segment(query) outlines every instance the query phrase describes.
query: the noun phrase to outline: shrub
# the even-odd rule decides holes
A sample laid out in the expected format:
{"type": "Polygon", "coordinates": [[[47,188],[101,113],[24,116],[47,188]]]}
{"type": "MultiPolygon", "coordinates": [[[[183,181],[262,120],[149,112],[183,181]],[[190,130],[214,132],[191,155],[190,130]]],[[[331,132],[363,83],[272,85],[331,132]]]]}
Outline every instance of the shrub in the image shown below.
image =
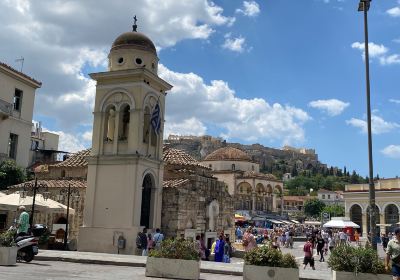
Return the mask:
{"type": "Polygon", "coordinates": [[[193,241],[171,239],[167,239],[162,241],[160,249],[154,249],[149,252],[149,257],[164,258],[174,259],[193,260],[199,260],[200,258],[199,252],[196,250],[195,245],[193,241]]]}
{"type": "Polygon", "coordinates": [[[7,231],[1,234],[0,235],[0,247],[11,247],[15,246],[14,236],[15,232],[13,231],[7,231]]]}
{"type": "Polygon", "coordinates": [[[244,256],[245,264],[249,265],[264,266],[274,267],[293,268],[298,268],[298,265],[293,255],[289,254],[283,255],[281,251],[271,248],[267,246],[260,246],[250,251],[246,252],[244,256]]]}
{"type": "Polygon", "coordinates": [[[336,247],[332,252],[328,262],[329,267],[334,270],[339,271],[351,272],[358,273],[362,273],[385,274],[385,269],[384,264],[379,258],[376,252],[372,248],[354,247],[348,245],[336,247]]]}

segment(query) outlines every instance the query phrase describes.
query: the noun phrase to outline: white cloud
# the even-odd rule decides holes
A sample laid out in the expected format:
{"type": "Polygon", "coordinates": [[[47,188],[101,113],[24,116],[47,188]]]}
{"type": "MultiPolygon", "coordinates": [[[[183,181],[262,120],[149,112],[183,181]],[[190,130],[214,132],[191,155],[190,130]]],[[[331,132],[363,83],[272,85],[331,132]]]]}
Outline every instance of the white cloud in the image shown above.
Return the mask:
{"type": "MultiPolygon", "coordinates": [[[[387,54],[389,50],[389,49],[382,44],[379,45],[372,42],[368,43],[369,49],[369,55],[371,59],[376,58],[378,59],[381,65],[385,65],[400,64],[400,55],[398,54],[393,54],[389,55],[387,54]]],[[[350,46],[354,49],[357,49],[361,51],[362,51],[362,56],[365,61],[365,44],[360,42],[355,42],[350,46]]]]}
{"type": "Polygon", "coordinates": [[[91,131],[87,131],[82,134],[82,137],[85,141],[90,142],[92,141],[92,131],[90,130],[91,131]]]}
{"type": "MultiPolygon", "coordinates": [[[[372,58],[381,56],[387,53],[388,52],[388,48],[381,44],[381,45],[376,44],[372,42],[368,43],[369,56],[372,58]]],[[[365,44],[362,42],[354,42],[351,46],[352,48],[361,50],[363,53],[363,59],[365,56],[365,44]]]]}
{"type": "Polygon", "coordinates": [[[309,106],[320,110],[326,113],[330,116],[336,116],[341,114],[350,104],[350,103],[345,102],[335,99],[330,99],[326,100],[322,100],[310,101],[309,106]]]}
{"type": "Polygon", "coordinates": [[[390,145],[381,150],[381,151],[384,155],[391,158],[400,159],[400,145],[390,145]]]}
{"type": "Polygon", "coordinates": [[[238,13],[241,13],[246,16],[253,17],[257,16],[260,12],[260,8],[258,3],[255,1],[243,1],[243,7],[240,9],[236,9],[237,14],[238,13]]]}
{"type": "Polygon", "coordinates": [[[400,7],[396,7],[392,8],[386,11],[387,13],[388,14],[393,17],[400,17],[400,7]]]}
{"type": "MultiPolygon", "coordinates": [[[[390,132],[395,129],[400,128],[400,125],[396,123],[392,122],[388,122],[386,121],[382,118],[378,116],[372,114],[371,119],[371,123],[372,133],[375,134],[381,134],[390,132]]],[[[351,119],[346,121],[347,124],[361,129],[361,132],[366,133],[367,133],[367,121],[365,120],[355,118],[351,118],[351,119]]]]}
{"type": "Polygon", "coordinates": [[[400,104],[400,100],[398,99],[389,99],[389,103],[390,102],[397,104],[400,104]]]}
{"type": "Polygon", "coordinates": [[[396,54],[392,54],[394,55],[386,56],[385,58],[385,56],[380,58],[380,63],[383,65],[400,64],[400,55],[396,54]]]}
{"type": "Polygon", "coordinates": [[[231,34],[229,33],[225,35],[225,40],[223,46],[222,44],[222,48],[227,49],[232,51],[241,53],[245,51],[245,38],[244,38],[240,36],[237,38],[231,38],[231,34]]]}
{"type": "Polygon", "coordinates": [[[182,122],[174,123],[165,122],[165,127],[164,138],[167,138],[169,134],[182,135],[193,135],[198,136],[205,135],[206,133],[206,128],[204,124],[199,120],[194,117],[188,119],[186,119],[182,122]]]}
{"type": "Polygon", "coordinates": [[[13,66],[15,58],[21,56],[25,57],[24,72],[42,82],[43,86],[37,91],[35,103],[35,114],[55,119],[57,125],[66,133],[77,134],[87,130],[92,124],[92,113],[95,91],[95,82],[82,74],[87,66],[103,71],[107,64],[107,56],[113,40],[123,32],[131,30],[133,11],[138,15],[138,30],[149,36],[160,49],[172,46],[183,40],[194,39],[207,40],[215,33],[218,26],[231,26],[235,21],[235,17],[226,16],[223,9],[211,1],[205,0],[178,1],[172,0],[153,0],[125,0],[103,1],[89,0],[53,1],[49,0],[37,1],[21,0],[5,0],[0,2],[1,19],[0,32],[0,41],[5,43],[0,45],[1,60],[13,66]]]}
{"type": "Polygon", "coordinates": [[[311,119],[307,112],[291,106],[276,103],[271,105],[261,98],[246,99],[238,98],[226,82],[219,80],[214,80],[207,85],[201,77],[193,73],[179,73],[170,70],[160,64],[159,73],[162,78],[174,85],[166,101],[166,127],[167,133],[184,133],[181,128],[193,124],[194,134],[204,133],[210,128],[217,128],[223,131],[222,136],[228,139],[233,138],[251,141],[267,140],[293,144],[303,142],[305,138],[303,124],[311,119]]]}

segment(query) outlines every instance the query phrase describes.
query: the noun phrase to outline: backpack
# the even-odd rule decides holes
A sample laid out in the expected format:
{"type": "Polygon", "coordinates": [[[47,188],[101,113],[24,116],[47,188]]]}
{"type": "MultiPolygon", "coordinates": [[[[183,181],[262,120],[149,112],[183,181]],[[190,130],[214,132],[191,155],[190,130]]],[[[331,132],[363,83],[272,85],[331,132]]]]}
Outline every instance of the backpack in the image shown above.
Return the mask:
{"type": "Polygon", "coordinates": [[[141,249],[142,248],[141,243],[141,238],[139,234],[138,235],[136,239],[136,245],[138,249],[141,249]]]}

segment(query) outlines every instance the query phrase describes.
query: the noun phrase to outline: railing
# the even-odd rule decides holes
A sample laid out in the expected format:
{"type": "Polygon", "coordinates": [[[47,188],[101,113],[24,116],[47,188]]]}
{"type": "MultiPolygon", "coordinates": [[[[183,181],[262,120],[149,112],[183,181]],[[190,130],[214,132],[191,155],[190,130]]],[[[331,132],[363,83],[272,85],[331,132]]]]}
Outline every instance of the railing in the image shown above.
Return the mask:
{"type": "Polygon", "coordinates": [[[13,104],[7,102],[1,99],[0,100],[0,119],[4,119],[9,117],[12,113],[13,104]]]}

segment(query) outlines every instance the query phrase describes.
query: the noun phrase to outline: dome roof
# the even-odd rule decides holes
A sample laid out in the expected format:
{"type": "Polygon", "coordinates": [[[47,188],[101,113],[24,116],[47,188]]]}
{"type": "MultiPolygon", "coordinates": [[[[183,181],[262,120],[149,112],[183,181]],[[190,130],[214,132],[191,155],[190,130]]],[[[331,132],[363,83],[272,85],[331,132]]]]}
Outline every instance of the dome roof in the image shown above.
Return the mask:
{"type": "Polygon", "coordinates": [[[130,48],[142,50],[151,52],[157,55],[156,49],[154,44],[147,36],[142,33],[134,31],[130,31],[132,32],[126,32],[117,37],[113,43],[111,49],[112,50],[124,48],[130,48]]]}
{"type": "Polygon", "coordinates": [[[236,148],[230,147],[226,147],[218,149],[207,156],[205,157],[204,161],[251,161],[251,159],[249,155],[245,152],[236,148]]]}

